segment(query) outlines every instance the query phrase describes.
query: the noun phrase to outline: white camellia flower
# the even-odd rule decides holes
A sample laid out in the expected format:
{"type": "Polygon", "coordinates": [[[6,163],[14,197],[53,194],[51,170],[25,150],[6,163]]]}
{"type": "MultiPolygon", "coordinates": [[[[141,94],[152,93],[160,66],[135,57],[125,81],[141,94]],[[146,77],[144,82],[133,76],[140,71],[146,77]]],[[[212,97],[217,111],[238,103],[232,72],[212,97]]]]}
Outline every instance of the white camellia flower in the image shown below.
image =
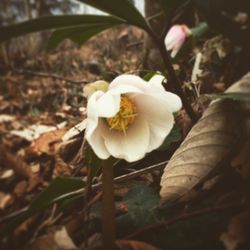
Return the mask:
{"type": "Polygon", "coordinates": [[[180,98],[175,94],[165,91],[161,83],[165,77],[156,74],[148,83],[139,77],[133,75],[125,74],[115,78],[109,85],[106,92],[99,90],[95,92],[88,98],[87,111],[86,128],[85,135],[86,139],[98,157],[102,159],[106,159],[111,155],[116,158],[124,159],[129,162],[137,161],[145,156],[145,154],[159,147],[170,132],[174,124],[174,118],[173,113],[179,110],[182,106],[180,98]]]}

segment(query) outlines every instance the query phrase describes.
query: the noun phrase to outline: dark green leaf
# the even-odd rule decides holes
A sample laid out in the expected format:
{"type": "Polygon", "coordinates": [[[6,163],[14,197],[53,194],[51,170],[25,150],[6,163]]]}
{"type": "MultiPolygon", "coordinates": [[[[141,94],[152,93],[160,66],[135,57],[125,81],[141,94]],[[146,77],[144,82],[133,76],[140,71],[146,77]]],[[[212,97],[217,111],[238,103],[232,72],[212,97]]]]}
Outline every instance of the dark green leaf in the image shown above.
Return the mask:
{"type": "Polygon", "coordinates": [[[84,158],[86,162],[88,170],[88,181],[92,182],[92,179],[97,176],[98,172],[100,172],[101,168],[101,164],[103,163],[103,160],[102,160],[96,155],[91,147],[87,142],[86,144],[83,150],[84,150],[84,158]]]}
{"type": "Polygon", "coordinates": [[[151,71],[149,72],[143,76],[143,79],[146,81],[148,81],[156,74],[158,73],[155,71],[151,71]]]}
{"type": "Polygon", "coordinates": [[[150,188],[146,186],[138,186],[131,189],[126,195],[121,203],[127,205],[128,213],[122,215],[116,218],[117,230],[117,234],[121,236],[131,233],[137,229],[151,223],[155,223],[159,221],[158,217],[158,213],[157,206],[159,202],[159,196],[150,188]]]}
{"type": "Polygon", "coordinates": [[[195,27],[191,28],[192,36],[196,38],[198,38],[204,35],[207,31],[209,27],[207,23],[205,22],[201,22],[200,24],[195,27]]]}
{"type": "MultiPolygon", "coordinates": [[[[65,210],[65,209],[69,208],[69,209],[77,203],[84,200],[83,195],[81,194],[73,194],[69,195],[65,195],[67,196],[63,199],[59,199],[58,202],[58,209],[61,211],[65,210]]],[[[76,193],[78,193],[77,191],[76,193]]]]}
{"type": "Polygon", "coordinates": [[[212,99],[231,99],[237,101],[250,101],[250,93],[235,92],[232,92],[228,93],[223,93],[217,94],[205,95],[211,98],[212,99]]]}
{"type": "Polygon", "coordinates": [[[142,226],[146,224],[150,223],[155,220],[154,219],[156,215],[155,207],[158,205],[159,201],[159,196],[150,188],[146,186],[137,186],[129,191],[126,195],[124,199],[124,201],[126,204],[128,209],[128,213],[131,217],[136,225],[138,226],[142,226]]]}
{"type": "Polygon", "coordinates": [[[4,233],[7,233],[14,229],[15,227],[36,213],[41,211],[47,208],[51,205],[56,202],[63,201],[66,199],[69,199],[76,196],[77,191],[84,187],[85,185],[84,181],[83,180],[79,178],[67,177],[58,177],[43,191],[36,197],[28,208],[27,210],[15,217],[7,224],[5,228],[4,233]]]}
{"type": "Polygon", "coordinates": [[[156,231],[145,234],[142,239],[146,239],[153,244],[156,243],[163,249],[184,250],[201,250],[211,250],[211,249],[215,250],[224,249],[222,248],[219,235],[220,236],[225,229],[227,225],[227,221],[229,216],[227,213],[223,213],[219,214],[207,214],[199,216],[185,220],[177,222],[172,225],[166,227],[156,231]]]}
{"type": "Polygon", "coordinates": [[[126,22],[118,18],[112,16],[90,15],[59,15],[57,16],[53,16],[43,17],[27,21],[12,25],[8,26],[4,26],[0,27],[0,42],[8,40],[11,38],[15,37],[29,33],[34,32],[50,29],[54,29],[79,25],[110,25],[121,24],[126,22]]]}
{"type": "Polygon", "coordinates": [[[60,29],[57,30],[52,34],[48,43],[47,49],[49,50],[53,49],[62,41],[67,38],[68,38],[80,45],[87,41],[89,39],[93,36],[103,31],[116,25],[117,24],[101,24],[99,25],[84,25],[76,26],[68,28],[60,29]]]}
{"type": "Polygon", "coordinates": [[[169,149],[169,148],[172,143],[180,141],[182,138],[181,129],[179,127],[175,126],[174,126],[170,133],[165,139],[163,143],[158,149],[160,151],[164,151],[168,149],[169,149]]]}
{"type": "Polygon", "coordinates": [[[190,1],[188,0],[160,0],[160,2],[162,6],[164,11],[167,18],[168,19],[172,17],[172,16],[178,8],[188,3],[190,1]]]}
{"type": "Polygon", "coordinates": [[[77,0],[79,1],[87,4],[103,11],[111,14],[121,18],[125,20],[129,23],[135,25],[144,29],[147,29],[147,25],[144,18],[143,17],[130,1],[126,0],[77,0]]]}
{"type": "Polygon", "coordinates": [[[186,250],[198,250],[223,249],[223,248],[220,242],[220,236],[227,226],[229,220],[236,211],[243,208],[227,207],[224,203],[224,209],[207,209],[214,206],[209,204],[215,201],[213,196],[209,198],[207,197],[203,200],[199,202],[188,203],[188,205],[178,202],[169,206],[166,204],[159,208],[158,212],[161,222],[165,221],[167,226],[161,227],[157,227],[142,234],[141,235],[140,240],[146,240],[152,244],[158,243],[157,244],[161,249],[186,250]],[[184,212],[184,217],[189,214],[194,216],[187,216],[183,219],[183,210],[184,212]],[[204,211],[204,213],[199,214],[199,211],[204,211]]]}
{"type": "Polygon", "coordinates": [[[61,196],[66,194],[77,190],[83,188],[85,184],[83,180],[81,178],[67,177],[57,177],[45,190],[41,192],[31,204],[28,210],[29,212],[33,212],[40,211],[45,208],[46,208],[50,205],[56,201],[59,201],[61,196]]]}

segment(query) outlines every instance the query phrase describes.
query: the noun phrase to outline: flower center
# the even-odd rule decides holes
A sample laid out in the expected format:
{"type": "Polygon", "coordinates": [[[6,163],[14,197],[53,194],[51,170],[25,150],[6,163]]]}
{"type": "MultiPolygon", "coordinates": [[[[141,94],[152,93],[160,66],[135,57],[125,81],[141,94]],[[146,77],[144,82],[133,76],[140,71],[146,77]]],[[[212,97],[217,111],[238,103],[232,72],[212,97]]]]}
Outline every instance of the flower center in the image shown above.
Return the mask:
{"type": "Polygon", "coordinates": [[[106,118],[106,120],[110,128],[113,129],[120,131],[123,131],[125,135],[126,133],[126,129],[127,129],[129,125],[133,123],[137,114],[136,111],[137,111],[136,107],[132,101],[127,97],[125,96],[121,96],[120,104],[120,108],[118,112],[115,116],[110,118],[106,118]]]}

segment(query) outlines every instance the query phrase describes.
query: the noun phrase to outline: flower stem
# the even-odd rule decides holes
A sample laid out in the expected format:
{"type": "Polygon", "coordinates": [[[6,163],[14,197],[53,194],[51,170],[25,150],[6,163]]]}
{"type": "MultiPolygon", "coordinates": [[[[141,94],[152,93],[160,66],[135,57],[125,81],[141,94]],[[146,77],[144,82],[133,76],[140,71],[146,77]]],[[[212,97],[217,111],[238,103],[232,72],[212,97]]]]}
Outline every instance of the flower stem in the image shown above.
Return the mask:
{"type": "Polygon", "coordinates": [[[113,166],[111,160],[107,160],[103,161],[102,168],[102,174],[103,172],[102,181],[103,186],[102,207],[102,224],[103,244],[104,249],[108,249],[110,250],[115,249],[115,216],[114,195],[114,191],[113,170],[113,166]]]}
{"type": "Polygon", "coordinates": [[[159,50],[163,60],[165,66],[167,70],[169,79],[173,86],[176,92],[180,97],[182,101],[184,107],[187,113],[192,121],[195,122],[198,120],[198,116],[197,115],[194,111],[187,98],[183,90],[180,82],[175,72],[169,57],[169,55],[165,47],[164,40],[158,38],[151,29],[146,30],[155,42],[159,50]]]}

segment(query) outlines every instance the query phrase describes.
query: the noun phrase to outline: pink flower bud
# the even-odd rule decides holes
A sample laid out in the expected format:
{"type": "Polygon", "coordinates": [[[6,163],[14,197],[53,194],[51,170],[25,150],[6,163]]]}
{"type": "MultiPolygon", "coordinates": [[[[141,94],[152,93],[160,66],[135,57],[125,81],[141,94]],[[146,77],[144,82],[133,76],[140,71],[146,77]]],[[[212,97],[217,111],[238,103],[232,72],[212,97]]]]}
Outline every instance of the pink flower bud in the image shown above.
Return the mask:
{"type": "Polygon", "coordinates": [[[187,26],[183,24],[184,25],[175,25],[171,27],[166,36],[164,42],[165,40],[165,45],[167,50],[170,51],[171,49],[171,57],[174,58],[179,51],[181,47],[185,41],[186,37],[190,36],[191,35],[191,31],[190,30],[187,26]]]}

